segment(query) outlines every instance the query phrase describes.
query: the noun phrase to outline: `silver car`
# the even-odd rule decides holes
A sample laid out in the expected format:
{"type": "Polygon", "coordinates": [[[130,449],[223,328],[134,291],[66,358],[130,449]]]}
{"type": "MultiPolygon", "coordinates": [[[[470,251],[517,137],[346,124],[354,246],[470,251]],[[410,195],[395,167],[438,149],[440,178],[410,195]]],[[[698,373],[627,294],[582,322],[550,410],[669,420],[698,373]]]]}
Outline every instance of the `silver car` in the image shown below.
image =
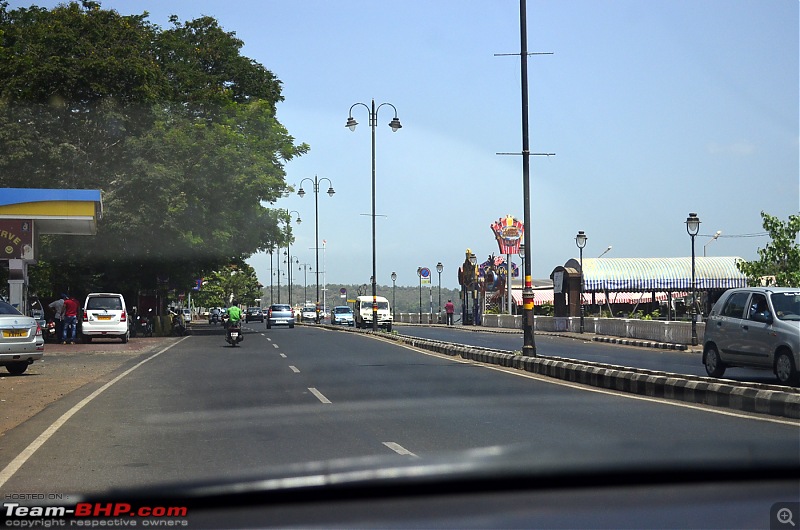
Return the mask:
{"type": "Polygon", "coordinates": [[[703,360],[707,373],[713,377],[722,377],[727,367],[752,367],[772,370],[783,385],[798,385],[798,366],[800,362],[800,288],[783,288],[755,287],[727,290],[713,307],[706,323],[704,339],[703,360]]]}
{"type": "Polygon", "coordinates": [[[44,351],[44,340],[41,328],[35,318],[23,315],[13,306],[5,302],[0,301],[0,366],[5,366],[9,373],[16,375],[24,373],[29,365],[42,358],[44,351]]]}

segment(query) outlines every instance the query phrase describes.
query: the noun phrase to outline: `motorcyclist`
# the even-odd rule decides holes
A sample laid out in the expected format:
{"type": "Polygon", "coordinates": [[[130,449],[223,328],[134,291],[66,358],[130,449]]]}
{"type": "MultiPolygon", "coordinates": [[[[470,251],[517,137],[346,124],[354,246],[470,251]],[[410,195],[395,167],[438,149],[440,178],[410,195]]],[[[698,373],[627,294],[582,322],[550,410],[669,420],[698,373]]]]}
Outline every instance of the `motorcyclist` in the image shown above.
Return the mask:
{"type": "Polygon", "coordinates": [[[228,308],[227,312],[229,320],[228,325],[238,326],[241,320],[242,312],[238,305],[237,301],[233,300],[231,307],[228,308]]]}

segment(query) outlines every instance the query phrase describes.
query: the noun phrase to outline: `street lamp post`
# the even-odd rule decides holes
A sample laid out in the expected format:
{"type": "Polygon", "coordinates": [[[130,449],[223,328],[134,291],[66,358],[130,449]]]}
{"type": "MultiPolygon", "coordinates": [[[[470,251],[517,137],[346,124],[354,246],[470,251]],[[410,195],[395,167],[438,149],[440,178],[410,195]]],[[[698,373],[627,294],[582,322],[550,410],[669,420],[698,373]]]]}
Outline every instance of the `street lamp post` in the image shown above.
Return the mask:
{"type": "Polygon", "coordinates": [[[691,337],[692,345],[697,345],[698,341],[696,325],[697,318],[696,303],[696,286],[695,263],[695,238],[699,231],[700,221],[696,213],[690,213],[686,220],[686,226],[687,232],[690,236],[692,249],[691,260],[692,292],[692,302],[691,317],[692,321],[691,332],[691,337]]]}
{"type": "Polygon", "coordinates": [[[474,280],[473,289],[473,307],[471,311],[472,313],[472,325],[477,325],[476,313],[478,294],[479,277],[478,273],[477,262],[477,257],[474,253],[470,253],[468,258],[473,270],[474,275],[473,276],[474,280]]]}
{"type": "Polygon", "coordinates": [[[392,296],[392,320],[394,323],[395,317],[395,292],[397,275],[396,272],[392,272],[391,275],[391,279],[393,283],[392,296]]]}
{"type": "Polygon", "coordinates": [[[579,288],[580,304],[580,333],[584,333],[584,313],[583,290],[583,272],[582,259],[583,249],[586,245],[588,239],[584,232],[585,231],[579,231],[575,239],[577,247],[578,246],[580,254],[580,284],[579,288]]]}
{"type": "Polygon", "coordinates": [[[422,321],[422,268],[418,266],[417,272],[419,279],[419,322],[421,325],[422,321]]]}
{"type": "Polygon", "coordinates": [[[316,287],[316,300],[315,323],[320,324],[320,317],[319,266],[319,248],[318,241],[319,237],[318,230],[318,201],[319,183],[323,181],[327,180],[329,184],[328,194],[331,198],[336,192],[332,187],[332,183],[329,178],[324,177],[320,179],[316,176],[312,179],[307,177],[300,181],[300,188],[297,194],[302,198],[305,194],[302,185],[305,180],[310,180],[313,184],[313,189],[315,197],[315,259],[316,287]]]}
{"type": "Polygon", "coordinates": [[[303,270],[304,274],[304,306],[307,301],[308,301],[307,288],[307,273],[309,269],[310,265],[306,263],[301,263],[303,264],[299,264],[298,270],[303,270]]]}
{"type": "Polygon", "coordinates": [[[443,271],[443,265],[441,262],[437,262],[436,268],[438,275],[438,306],[439,320],[440,324],[442,307],[441,302],[441,275],[443,271]]]}
{"type": "Polygon", "coordinates": [[[287,212],[288,217],[287,224],[287,249],[284,253],[286,260],[288,276],[288,302],[291,307],[292,303],[292,263],[290,249],[290,240],[288,230],[291,220],[291,216],[293,213],[297,215],[297,224],[301,224],[302,221],[299,212],[292,210],[287,212]]]}
{"type": "Polygon", "coordinates": [[[709,244],[717,239],[718,239],[722,232],[721,230],[718,230],[710,240],[704,245],[703,250],[703,256],[706,257],[706,248],[709,244]]]}
{"type": "Polygon", "coordinates": [[[376,107],[374,99],[372,99],[370,107],[363,103],[355,103],[350,107],[348,119],[346,125],[351,131],[355,131],[357,123],[352,116],[352,112],[353,108],[360,105],[366,108],[369,113],[369,122],[372,133],[372,155],[371,157],[372,165],[371,169],[372,193],[372,277],[373,317],[372,321],[373,331],[377,332],[378,326],[376,280],[377,276],[376,265],[376,193],[375,164],[376,160],[375,151],[375,134],[377,123],[377,116],[379,109],[385,105],[392,107],[394,111],[394,117],[389,124],[393,133],[402,127],[397,116],[397,109],[390,103],[382,103],[376,107]]]}

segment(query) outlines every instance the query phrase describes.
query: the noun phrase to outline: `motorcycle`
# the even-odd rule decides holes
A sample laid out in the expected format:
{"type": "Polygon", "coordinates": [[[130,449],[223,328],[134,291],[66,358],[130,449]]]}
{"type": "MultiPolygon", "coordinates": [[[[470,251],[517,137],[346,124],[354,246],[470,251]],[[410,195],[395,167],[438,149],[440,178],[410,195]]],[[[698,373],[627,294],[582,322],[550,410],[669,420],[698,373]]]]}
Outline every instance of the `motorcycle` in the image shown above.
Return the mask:
{"type": "Polygon", "coordinates": [[[42,328],[42,332],[45,342],[53,343],[57,343],[61,340],[57,335],[57,330],[56,325],[54,320],[49,320],[42,328]]]}
{"type": "Polygon", "coordinates": [[[180,314],[170,311],[171,317],[171,334],[174,336],[185,336],[187,333],[187,329],[185,323],[184,317],[180,314]]]}
{"type": "Polygon", "coordinates": [[[215,325],[220,323],[221,319],[219,313],[212,313],[209,317],[209,324],[215,325]]]}
{"type": "Polygon", "coordinates": [[[136,319],[135,328],[137,330],[137,334],[141,334],[142,336],[151,337],[153,336],[153,327],[152,320],[150,317],[153,309],[149,309],[147,315],[137,315],[136,319]]]}
{"type": "Polygon", "coordinates": [[[226,335],[226,340],[232,347],[236,347],[238,343],[243,340],[243,336],[240,322],[233,323],[228,323],[226,335]]]}

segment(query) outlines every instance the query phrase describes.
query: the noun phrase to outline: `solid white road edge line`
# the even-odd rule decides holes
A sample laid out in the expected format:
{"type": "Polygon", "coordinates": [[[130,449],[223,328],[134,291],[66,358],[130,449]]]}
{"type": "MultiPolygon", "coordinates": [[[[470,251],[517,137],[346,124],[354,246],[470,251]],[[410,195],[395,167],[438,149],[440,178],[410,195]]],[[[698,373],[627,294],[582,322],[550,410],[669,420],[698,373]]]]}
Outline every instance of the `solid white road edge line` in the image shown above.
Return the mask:
{"type": "Polygon", "coordinates": [[[89,403],[117,382],[144,364],[154,359],[174,346],[190,337],[186,336],[179,340],[140,362],[105,384],[74,406],[60,417],[52,424],[7,465],[0,473],[0,489],[18,470],[49,438],[53,436],[62,425],[89,403]]]}

